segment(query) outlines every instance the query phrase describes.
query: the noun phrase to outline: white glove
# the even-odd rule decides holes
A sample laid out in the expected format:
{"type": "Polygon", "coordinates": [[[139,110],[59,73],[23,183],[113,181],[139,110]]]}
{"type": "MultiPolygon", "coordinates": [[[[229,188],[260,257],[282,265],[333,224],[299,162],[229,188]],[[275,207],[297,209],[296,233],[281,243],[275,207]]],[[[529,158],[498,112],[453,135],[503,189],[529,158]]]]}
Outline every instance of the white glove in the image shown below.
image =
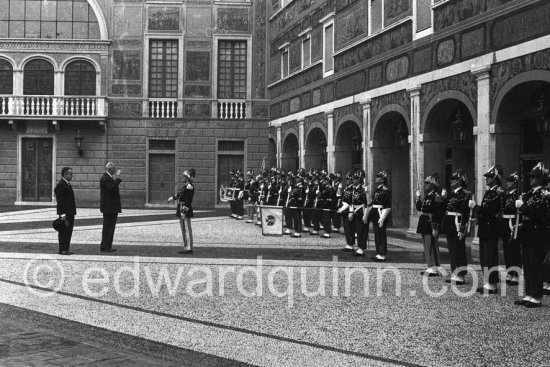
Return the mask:
{"type": "Polygon", "coordinates": [[[238,198],[240,200],[243,198],[244,192],[245,191],[241,191],[240,193],[239,191],[238,198]]]}
{"type": "Polygon", "coordinates": [[[470,209],[473,209],[476,205],[475,201],[471,200],[470,199],[468,205],[470,209]]]}
{"type": "Polygon", "coordinates": [[[523,200],[519,199],[517,201],[516,199],[515,206],[515,207],[519,209],[521,207],[522,207],[524,203],[523,200]]]}
{"type": "Polygon", "coordinates": [[[465,233],[459,232],[458,234],[459,240],[461,240],[465,239],[466,235],[465,233]]]}
{"type": "Polygon", "coordinates": [[[441,194],[441,195],[444,199],[447,195],[447,191],[446,189],[442,189],[441,194]]]}
{"type": "Polygon", "coordinates": [[[432,229],[432,236],[435,237],[433,238],[438,237],[439,233],[439,230],[435,229],[432,229]]]}
{"type": "Polygon", "coordinates": [[[385,219],[383,218],[379,218],[378,223],[379,227],[382,228],[384,224],[385,219]]]}
{"type": "Polygon", "coordinates": [[[364,215],[362,221],[363,219],[363,221],[366,225],[368,222],[368,215],[364,215]]]}
{"type": "Polygon", "coordinates": [[[174,201],[174,197],[172,196],[168,198],[167,201],[167,202],[172,203],[174,201]]]}
{"type": "Polygon", "coordinates": [[[416,194],[415,192],[416,196],[417,197],[415,198],[420,199],[421,194],[420,191],[421,190],[416,190],[416,194]]]}

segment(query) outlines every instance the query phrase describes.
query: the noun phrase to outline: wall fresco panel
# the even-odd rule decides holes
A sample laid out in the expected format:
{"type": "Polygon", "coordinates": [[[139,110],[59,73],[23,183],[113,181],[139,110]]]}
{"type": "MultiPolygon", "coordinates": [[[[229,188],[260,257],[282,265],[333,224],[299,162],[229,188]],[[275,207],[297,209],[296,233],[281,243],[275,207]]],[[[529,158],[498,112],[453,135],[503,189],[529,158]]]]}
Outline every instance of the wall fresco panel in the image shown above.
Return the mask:
{"type": "Polygon", "coordinates": [[[412,14],[411,1],[413,0],[393,0],[389,1],[384,1],[384,26],[386,27],[412,14]]]}
{"type": "Polygon", "coordinates": [[[368,4],[364,1],[362,1],[351,7],[345,11],[337,15],[335,21],[335,48],[338,50],[352,43],[359,38],[365,36],[368,31],[368,4]]]}

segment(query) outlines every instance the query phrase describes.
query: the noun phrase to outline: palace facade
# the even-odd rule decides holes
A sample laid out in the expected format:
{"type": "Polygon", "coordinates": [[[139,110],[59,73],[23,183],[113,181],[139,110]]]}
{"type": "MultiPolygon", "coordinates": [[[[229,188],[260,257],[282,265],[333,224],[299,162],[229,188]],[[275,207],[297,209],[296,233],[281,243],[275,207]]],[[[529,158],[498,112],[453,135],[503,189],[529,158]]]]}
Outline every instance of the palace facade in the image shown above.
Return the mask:
{"type": "Polygon", "coordinates": [[[525,173],[537,162],[548,158],[550,91],[550,2],[537,0],[273,0],[269,9],[269,63],[268,88],[270,100],[270,145],[277,154],[277,162],[284,169],[323,168],[344,173],[353,168],[364,168],[371,185],[376,172],[386,168],[392,172],[391,188],[393,195],[393,226],[416,228],[413,200],[416,189],[422,189],[423,177],[438,172],[445,186],[454,169],[463,168],[469,177],[469,188],[480,201],[484,191],[483,173],[495,163],[503,166],[506,175],[514,171],[525,173]]]}
{"type": "Polygon", "coordinates": [[[99,200],[99,180],[107,161],[114,161],[122,171],[122,200],[125,207],[155,206],[162,203],[175,192],[183,170],[194,166],[197,172],[197,207],[213,207],[217,202],[217,187],[226,181],[230,169],[258,169],[267,155],[268,117],[265,54],[267,20],[265,0],[204,1],[84,0],[0,0],[0,76],[0,204],[33,205],[51,205],[55,203],[53,189],[63,166],[73,167],[74,183],[78,206],[96,206],[99,200]]]}

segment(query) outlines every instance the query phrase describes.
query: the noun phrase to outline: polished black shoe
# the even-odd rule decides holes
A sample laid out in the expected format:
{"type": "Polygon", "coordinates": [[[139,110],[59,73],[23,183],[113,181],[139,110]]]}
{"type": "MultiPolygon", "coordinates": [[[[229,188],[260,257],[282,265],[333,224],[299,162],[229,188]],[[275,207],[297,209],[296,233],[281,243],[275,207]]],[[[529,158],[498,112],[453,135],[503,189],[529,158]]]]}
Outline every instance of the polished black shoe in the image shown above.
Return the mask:
{"type": "Polygon", "coordinates": [[[341,250],[341,251],[346,252],[353,252],[355,251],[352,247],[351,249],[349,248],[344,248],[342,249],[341,250]]]}
{"type": "Polygon", "coordinates": [[[385,262],[388,261],[384,258],[381,258],[375,257],[374,260],[374,262],[385,262]]]}
{"type": "Polygon", "coordinates": [[[541,302],[537,302],[537,303],[529,301],[530,302],[527,302],[524,306],[528,308],[538,308],[542,307],[542,303],[541,302]]]}
{"type": "Polygon", "coordinates": [[[507,285],[512,286],[518,286],[518,282],[510,280],[506,280],[507,285]]]}
{"type": "Polygon", "coordinates": [[[531,302],[527,300],[523,300],[523,299],[521,300],[517,300],[513,303],[516,305],[522,306],[526,306],[527,304],[531,303],[531,302]]]}
{"type": "Polygon", "coordinates": [[[489,289],[482,287],[478,287],[476,290],[476,292],[483,294],[497,294],[498,290],[496,289],[489,289]]]}
{"type": "Polygon", "coordinates": [[[365,255],[366,254],[362,253],[363,254],[355,252],[352,254],[352,256],[357,257],[365,257],[365,255]]]}
{"type": "Polygon", "coordinates": [[[178,252],[180,253],[178,254],[189,254],[193,253],[193,250],[183,250],[178,252]]]}
{"type": "Polygon", "coordinates": [[[423,271],[421,271],[420,274],[424,276],[431,277],[438,277],[439,275],[438,273],[423,271]]]}
{"type": "Polygon", "coordinates": [[[111,248],[107,248],[109,249],[100,249],[100,252],[115,252],[118,250],[111,248]]]}
{"type": "Polygon", "coordinates": [[[68,251],[67,251],[62,251],[58,253],[61,255],[71,255],[75,253],[68,251]]]}

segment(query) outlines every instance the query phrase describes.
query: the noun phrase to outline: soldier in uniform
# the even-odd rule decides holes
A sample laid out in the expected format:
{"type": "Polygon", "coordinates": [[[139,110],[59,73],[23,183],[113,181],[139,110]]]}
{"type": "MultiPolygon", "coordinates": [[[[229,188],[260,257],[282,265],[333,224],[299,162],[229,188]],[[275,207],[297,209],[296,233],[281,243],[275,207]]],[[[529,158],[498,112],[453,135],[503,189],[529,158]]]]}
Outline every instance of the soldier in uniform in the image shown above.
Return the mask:
{"type": "Polygon", "coordinates": [[[341,214],[336,211],[341,206],[341,202],[343,193],[342,174],[339,172],[335,172],[337,173],[331,175],[333,192],[331,211],[332,209],[331,213],[332,224],[335,230],[339,231],[342,225],[342,218],[341,214]]]}
{"type": "Polygon", "coordinates": [[[531,188],[516,201],[516,205],[523,217],[522,227],[520,228],[519,238],[522,248],[523,264],[525,283],[525,297],[515,302],[516,305],[521,305],[530,308],[537,308],[543,306],[541,301],[543,294],[543,263],[546,253],[546,245],[545,241],[547,238],[546,228],[548,219],[548,207],[546,203],[544,190],[542,188],[544,173],[544,167],[541,161],[528,174],[531,188]]]}
{"type": "MultiPolygon", "coordinates": [[[[265,170],[264,169],[258,177],[259,185],[258,191],[259,193],[258,201],[259,205],[264,205],[266,204],[267,192],[269,183],[267,177],[267,171],[265,170]]],[[[257,218],[256,225],[261,226],[261,220],[260,216],[259,207],[258,206],[257,213],[257,218]]]]}
{"type": "Polygon", "coordinates": [[[194,193],[194,186],[193,184],[195,176],[195,169],[192,168],[183,172],[183,187],[177,194],[167,199],[168,203],[177,200],[177,208],[176,215],[180,220],[180,225],[182,234],[184,249],[178,253],[182,254],[191,254],[193,251],[193,237],[190,217],[191,219],[193,216],[193,211],[192,204],[194,193]]]}
{"type": "Polygon", "coordinates": [[[237,220],[242,220],[244,215],[244,183],[243,172],[240,168],[236,173],[236,179],[235,192],[236,202],[235,204],[236,208],[237,220]]]}
{"type": "Polygon", "coordinates": [[[247,173],[247,181],[245,185],[245,196],[243,199],[248,201],[247,204],[248,220],[247,218],[246,223],[254,223],[254,214],[257,208],[257,203],[259,196],[259,186],[257,178],[254,177],[254,171],[250,169],[247,173]]]}
{"type": "Polygon", "coordinates": [[[498,263],[498,240],[500,236],[500,224],[499,219],[502,208],[502,204],[504,192],[501,186],[502,168],[496,164],[488,170],[484,175],[488,189],[484,194],[481,205],[477,205],[475,201],[470,198],[468,205],[477,219],[480,257],[480,264],[482,269],[484,285],[478,288],[477,292],[481,293],[496,294],[499,280],[498,263]]]}
{"type": "Polygon", "coordinates": [[[463,170],[459,169],[454,172],[450,178],[451,190],[447,194],[446,190],[442,190],[442,195],[444,199],[444,206],[446,210],[446,215],[444,219],[444,231],[446,236],[450,259],[452,273],[450,278],[445,281],[449,283],[452,282],[458,285],[465,284],[465,276],[467,272],[467,261],[465,240],[467,235],[467,227],[469,219],[469,208],[468,203],[471,197],[471,193],[465,189],[467,182],[466,174],[463,170]]]}
{"type": "Polygon", "coordinates": [[[369,220],[373,223],[373,227],[375,239],[376,255],[371,259],[377,262],[385,262],[387,255],[387,235],[386,230],[388,219],[391,209],[391,195],[388,186],[391,175],[388,171],[383,170],[376,174],[375,182],[377,186],[372,195],[372,201],[369,207],[369,220]]]}
{"type": "MultiPolygon", "coordinates": [[[[231,213],[230,217],[233,218],[237,218],[236,200],[235,193],[233,190],[233,197],[229,201],[231,213]]],[[[228,184],[228,188],[234,189],[236,185],[236,175],[234,170],[229,171],[230,179],[230,180],[228,184]]]]}
{"type": "Polygon", "coordinates": [[[275,206],[277,204],[278,198],[278,174],[273,169],[271,177],[270,182],[267,188],[267,192],[266,201],[267,205],[271,206],[275,206]]]}
{"type": "Polygon", "coordinates": [[[313,208],[315,200],[315,193],[313,181],[314,177],[311,171],[306,176],[304,183],[304,205],[305,209],[303,212],[303,219],[304,225],[303,229],[306,233],[313,229],[312,226],[313,208]]]}
{"type": "Polygon", "coordinates": [[[329,238],[332,236],[330,234],[332,229],[331,224],[331,212],[329,211],[333,209],[333,189],[329,177],[326,173],[321,177],[320,184],[317,205],[317,209],[319,209],[317,212],[324,229],[324,233],[320,238],[329,238]]]}
{"type": "Polygon", "coordinates": [[[367,194],[361,182],[365,176],[363,171],[357,171],[353,173],[351,172],[347,175],[353,182],[345,188],[342,199],[342,206],[337,210],[341,214],[346,214],[343,219],[347,246],[342,250],[345,252],[353,252],[353,256],[365,257],[365,253],[368,233],[368,215],[366,210],[367,200],[367,194]],[[354,251],[356,232],[357,234],[358,249],[354,251]]]}
{"type": "Polygon", "coordinates": [[[550,172],[546,169],[544,177],[544,188],[545,200],[548,212],[546,223],[546,236],[545,241],[546,247],[545,249],[546,255],[543,266],[543,295],[550,295],[550,172]]]}
{"type": "Polygon", "coordinates": [[[283,207],[283,213],[285,220],[286,229],[283,233],[288,235],[292,234],[293,223],[292,218],[292,214],[290,210],[289,211],[289,206],[290,194],[294,185],[294,174],[289,171],[286,176],[286,180],[284,181],[284,185],[281,189],[280,205],[284,206],[283,207]]]}
{"type": "Polygon", "coordinates": [[[416,193],[416,209],[421,212],[416,232],[422,235],[424,247],[424,252],[427,265],[427,269],[420,274],[430,277],[434,277],[440,275],[438,270],[440,263],[438,237],[440,232],[444,209],[442,206],[443,200],[439,192],[440,188],[438,172],[424,179],[425,191],[425,195],[422,200],[419,189],[416,193]]]}
{"type": "Polygon", "coordinates": [[[504,259],[507,273],[506,278],[507,285],[518,285],[519,279],[519,274],[517,269],[521,268],[521,255],[520,246],[517,240],[517,227],[519,224],[519,217],[515,203],[520,197],[518,187],[520,179],[518,174],[515,172],[506,177],[507,185],[504,195],[500,221],[500,236],[503,241],[503,247],[504,259]]]}
{"type": "Polygon", "coordinates": [[[289,194],[288,205],[288,209],[291,214],[291,219],[294,230],[293,237],[297,238],[301,237],[302,227],[302,217],[301,212],[303,211],[299,208],[303,207],[304,192],[303,183],[303,178],[299,173],[295,179],[295,183],[292,190],[289,194]]]}

